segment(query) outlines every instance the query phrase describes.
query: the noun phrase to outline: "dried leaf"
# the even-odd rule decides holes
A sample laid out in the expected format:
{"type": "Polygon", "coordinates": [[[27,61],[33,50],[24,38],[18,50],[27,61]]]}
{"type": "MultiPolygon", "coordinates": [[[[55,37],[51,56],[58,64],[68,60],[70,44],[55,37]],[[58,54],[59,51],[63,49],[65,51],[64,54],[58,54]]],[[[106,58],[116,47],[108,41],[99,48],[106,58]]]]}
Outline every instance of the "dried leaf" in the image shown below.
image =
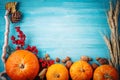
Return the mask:
{"type": "Polygon", "coordinates": [[[39,74],[40,79],[43,79],[45,77],[47,70],[47,68],[44,68],[39,74]]]}
{"type": "Polygon", "coordinates": [[[17,2],[8,2],[5,7],[7,9],[5,10],[10,10],[11,14],[12,13],[16,12],[16,8],[17,2]]]}

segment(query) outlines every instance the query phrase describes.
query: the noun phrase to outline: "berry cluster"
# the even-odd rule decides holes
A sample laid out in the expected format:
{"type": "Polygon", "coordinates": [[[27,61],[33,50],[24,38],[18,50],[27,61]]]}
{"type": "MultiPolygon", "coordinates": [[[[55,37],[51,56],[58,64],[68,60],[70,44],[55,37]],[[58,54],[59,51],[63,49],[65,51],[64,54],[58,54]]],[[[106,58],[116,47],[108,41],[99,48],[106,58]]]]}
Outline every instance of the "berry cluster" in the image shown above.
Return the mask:
{"type": "Polygon", "coordinates": [[[46,68],[52,65],[53,63],[54,65],[54,60],[48,60],[40,58],[39,61],[42,68],[46,68]]]}
{"type": "Polygon", "coordinates": [[[17,45],[16,50],[20,49],[24,49],[23,48],[25,44],[25,41],[26,37],[24,33],[20,30],[20,27],[15,27],[16,32],[18,32],[18,39],[14,38],[16,37],[14,36],[11,37],[12,43],[17,45]]]}
{"type": "MultiPolygon", "coordinates": [[[[17,40],[15,36],[13,36],[11,37],[12,43],[17,45],[16,48],[17,49],[15,50],[24,49],[26,36],[25,35],[23,32],[23,31],[20,30],[20,27],[15,27],[16,32],[18,32],[18,36],[17,34],[18,39],[17,40]]],[[[32,52],[36,54],[37,56],[38,50],[36,47],[37,46],[32,46],[28,45],[26,49],[27,50],[32,52]]]]}
{"type": "Polygon", "coordinates": [[[27,50],[32,52],[35,53],[36,56],[38,53],[38,48],[37,50],[36,46],[32,46],[28,45],[26,49],[27,50]]]}
{"type": "MultiPolygon", "coordinates": [[[[15,27],[16,32],[18,32],[17,38],[18,37],[17,39],[15,36],[13,36],[11,37],[12,43],[17,45],[16,48],[16,50],[23,49],[33,52],[37,57],[38,52],[38,48],[37,50],[36,46],[31,46],[29,45],[25,48],[24,49],[26,37],[24,33],[20,30],[20,27],[15,27]]],[[[50,66],[55,63],[53,59],[52,61],[47,53],[45,56],[45,58],[39,58],[39,62],[42,69],[46,68],[50,66]]]]}

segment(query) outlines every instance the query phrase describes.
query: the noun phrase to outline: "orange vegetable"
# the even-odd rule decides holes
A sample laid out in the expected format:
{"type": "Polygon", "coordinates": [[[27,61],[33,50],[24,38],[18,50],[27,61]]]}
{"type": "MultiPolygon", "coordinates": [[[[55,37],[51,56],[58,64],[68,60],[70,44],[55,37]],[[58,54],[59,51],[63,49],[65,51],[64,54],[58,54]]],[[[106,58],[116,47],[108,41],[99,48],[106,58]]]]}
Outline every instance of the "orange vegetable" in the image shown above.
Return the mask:
{"type": "Polygon", "coordinates": [[[37,76],[39,69],[39,63],[37,58],[33,53],[26,50],[18,50],[14,52],[9,56],[9,57],[6,62],[6,72],[11,79],[14,80],[32,80],[37,76]]]}
{"type": "Polygon", "coordinates": [[[113,67],[109,65],[102,65],[100,66],[96,69],[94,73],[93,80],[119,80],[118,77],[119,77],[118,74],[117,70],[113,67]]]}
{"type": "Polygon", "coordinates": [[[90,80],[92,78],[93,70],[89,63],[88,63],[85,61],[79,60],[81,61],[74,62],[70,69],[70,73],[72,80],[90,80]]]}
{"type": "Polygon", "coordinates": [[[67,69],[64,65],[60,64],[54,64],[49,67],[47,72],[46,75],[47,80],[68,80],[69,79],[68,70],[67,69]]]}

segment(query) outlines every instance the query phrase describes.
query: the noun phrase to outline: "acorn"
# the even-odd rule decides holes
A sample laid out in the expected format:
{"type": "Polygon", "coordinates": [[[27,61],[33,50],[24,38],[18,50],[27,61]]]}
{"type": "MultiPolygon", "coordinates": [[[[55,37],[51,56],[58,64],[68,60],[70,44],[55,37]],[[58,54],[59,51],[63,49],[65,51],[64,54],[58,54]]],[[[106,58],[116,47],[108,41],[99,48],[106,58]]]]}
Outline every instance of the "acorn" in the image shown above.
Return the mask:
{"type": "Polygon", "coordinates": [[[106,58],[102,58],[98,57],[96,59],[101,65],[105,64],[109,64],[108,60],[106,58]]]}
{"type": "Polygon", "coordinates": [[[88,62],[90,62],[88,61],[92,59],[87,56],[81,56],[80,60],[82,60],[88,62]]]}
{"type": "Polygon", "coordinates": [[[67,61],[71,60],[72,59],[68,56],[64,59],[67,61]]]}
{"type": "Polygon", "coordinates": [[[46,60],[50,60],[50,57],[46,57],[46,60]]]}
{"type": "Polygon", "coordinates": [[[60,62],[60,58],[57,57],[55,61],[58,62],[60,62]]]}
{"type": "Polygon", "coordinates": [[[50,57],[49,54],[45,54],[45,58],[47,59],[47,57],[50,57]]]}
{"type": "Polygon", "coordinates": [[[96,57],[96,59],[97,61],[101,59],[100,57],[96,57]]]}
{"type": "Polygon", "coordinates": [[[94,71],[99,65],[95,63],[91,64],[91,65],[94,71]]]}
{"type": "Polygon", "coordinates": [[[69,60],[69,61],[66,62],[65,66],[69,69],[73,63],[73,62],[69,60]]]}
{"type": "Polygon", "coordinates": [[[67,61],[64,59],[62,59],[62,63],[65,63],[67,61]]]}

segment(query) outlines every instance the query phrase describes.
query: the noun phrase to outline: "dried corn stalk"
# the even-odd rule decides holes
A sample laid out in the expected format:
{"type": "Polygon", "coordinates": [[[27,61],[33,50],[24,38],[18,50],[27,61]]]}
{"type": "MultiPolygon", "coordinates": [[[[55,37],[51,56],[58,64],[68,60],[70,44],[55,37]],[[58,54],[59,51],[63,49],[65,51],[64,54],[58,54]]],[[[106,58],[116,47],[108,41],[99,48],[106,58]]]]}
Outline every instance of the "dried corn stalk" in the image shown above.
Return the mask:
{"type": "Polygon", "coordinates": [[[109,50],[110,56],[111,57],[109,61],[109,64],[113,66],[117,69],[120,70],[119,68],[120,66],[120,37],[119,39],[120,36],[118,30],[118,20],[120,9],[120,1],[118,0],[117,0],[116,4],[114,7],[111,1],[110,2],[110,8],[107,14],[107,18],[111,33],[110,34],[110,38],[107,38],[109,37],[105,35],[104,38],[105,41],[107,45],[109,50]]]}

